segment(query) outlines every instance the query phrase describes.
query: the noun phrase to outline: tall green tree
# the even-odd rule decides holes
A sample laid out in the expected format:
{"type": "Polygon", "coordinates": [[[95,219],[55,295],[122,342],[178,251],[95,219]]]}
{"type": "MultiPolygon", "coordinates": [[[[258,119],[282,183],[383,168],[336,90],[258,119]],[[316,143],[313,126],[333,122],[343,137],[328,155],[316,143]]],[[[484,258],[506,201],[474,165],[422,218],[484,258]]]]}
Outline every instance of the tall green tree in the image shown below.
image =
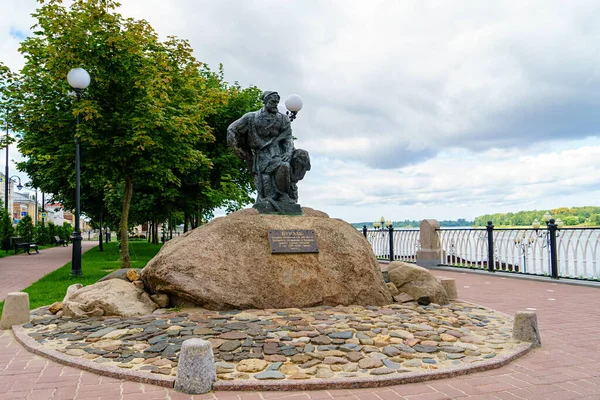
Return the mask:
{"type": "Polygon", "coordinates": [[[221,91],[208,87],[199,70],[201,65],[193,56],[188,42],[172,37],[161,43],[156,33],[147,22],[126,18],[115,12],[119,4],[111,0],[75,0],[70,7],[63,6],[61,0],[46,0],[33,15],[37,20],[33,35],[21,43],[20,51],[27,59],[20,75],[19,91],[14,97],[20,108],[11,116],[22,135],[18,148],[28,158],[19,164],[19,169],[31,176],[33,185],[53,194],[62,204],[72,205],[75,182],[73,137],[77,135],[82,142],[82,191],[103,197],[100,189],[109,183],[122,189],[120,236],[122,244],[122,267],[130,267],[128,243],[129,212],[135,182],[143,178],[146,185],[157,188],[181,184],[181,174],[200,166],[209,167],[212,163],[198,148],[199,144],[214,140],[204,118],[226,99],[221,91]],[[91,74],[92,81],[79,102],[75,101],[66,79],[67,72],[73,67],[83,67],[91,74]],[[80,115],[82,123],[75,129],[75,115],[80,115]]]}

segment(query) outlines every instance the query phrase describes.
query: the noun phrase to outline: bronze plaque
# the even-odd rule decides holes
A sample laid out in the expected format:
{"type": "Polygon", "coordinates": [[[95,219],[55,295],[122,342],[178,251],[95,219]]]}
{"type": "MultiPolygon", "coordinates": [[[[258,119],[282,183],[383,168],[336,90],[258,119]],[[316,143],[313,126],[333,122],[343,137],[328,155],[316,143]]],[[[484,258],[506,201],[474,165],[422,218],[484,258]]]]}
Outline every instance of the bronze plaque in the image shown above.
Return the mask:
{"type": "Polygon", "coordinates": [[[268,230],[268,237],[272,253],[319,253],[315,231],[313,230],[268,230]]]}

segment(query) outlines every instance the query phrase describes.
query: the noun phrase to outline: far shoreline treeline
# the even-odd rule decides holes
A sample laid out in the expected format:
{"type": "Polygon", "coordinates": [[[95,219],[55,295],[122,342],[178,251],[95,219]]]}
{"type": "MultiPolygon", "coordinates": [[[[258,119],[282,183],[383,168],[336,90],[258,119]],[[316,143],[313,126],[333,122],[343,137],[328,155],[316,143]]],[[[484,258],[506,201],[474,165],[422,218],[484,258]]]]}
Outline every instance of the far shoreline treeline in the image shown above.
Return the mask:
{"type": "Polygon", "coordinates": [[[583,207],[563,207],[554,209],[546,210],[520,211],[515,213],[502,213],[488,214],[476,217],[473,226],[485,226],[490,219],[495,226],[531,226],[535,218],[543,224],[543,217],[546,212],[549,212],[553,218],[562,220],[565,226],[600,226],[600,207],[596,206],[585,206],[583,207]]]}
{"type": "MultiPolygon", "coordinates": [[[[439,221],[441,227],[468,227],[473,226],[474,221],[469,221],[465,219],[459,219],[457,220],[443,220],[439,221]]],[[[419,228],[420,226],[421,220],[405,220],[403,221],[392,221],[392,226],[395,228],[419,228]]],[[[364,225],[366,225],[368,229],[373,229],[373,222],[358,222],[350,224],[358,228],[363,228],[364,225]]]]}
{"type": "MultiPolygon", "coordinates": [[[[600,226],[600,206],[585,206],[583,207],[564,207],[547,210],[535,210],[504,213],[487,214],[476,217],[474,221],[470,221],[465,219],[449,220],[440,220],[439,222],[441,227],[485,227],[490,219],[495,227],[510,226],[531,226],[535,218],[543,224],[543,217],[546,212],[549,212],[553,218],[562,220],[565,226],[600,226]]],[[[422,220],[405,220],[403,221],[392,221],[393,228],[418,228],[422,220]]],[[[365,224],[369,230],[373,228],[373,222],[357,222],[351,224],[357,228],[362,228],[365,224]]]]}

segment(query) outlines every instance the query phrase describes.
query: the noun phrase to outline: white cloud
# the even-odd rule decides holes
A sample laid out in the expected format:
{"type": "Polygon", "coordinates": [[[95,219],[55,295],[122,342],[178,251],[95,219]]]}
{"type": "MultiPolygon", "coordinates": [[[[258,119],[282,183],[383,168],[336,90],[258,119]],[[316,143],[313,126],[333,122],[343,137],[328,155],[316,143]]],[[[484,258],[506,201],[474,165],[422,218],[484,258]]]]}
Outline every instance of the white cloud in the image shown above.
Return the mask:
{"type": "MultiPolygon", "coordinates": [[[[561,206],[598,205],[599,180],[598,143],[600,132],[600,5],[595,0],[496,2],[455,1],[451,2],[385,1],[248,0],[244,1],[174,0],[167,3],[157,0],[126,0],[120,12],[127,16],[147,19],[163,38],[170,34],[189,39],[198,59],[215,68],[224,63],[226,79],[278,91],[284,99],[291,93],[301,94],[306,104],[293,125],[298,146],[311,152],[312,170],[300,184],[300,202],[350,220],[373,219],[383,212],[392,219],[473,217],[482,213],[561,206]]],[[[26,32],[34,21],[26,16],[38,6],[33,0],[2,0],[3,17],[0,23],[0,46],[2,61],[14,68],[22,65],[14,32],[26,32]]]]}

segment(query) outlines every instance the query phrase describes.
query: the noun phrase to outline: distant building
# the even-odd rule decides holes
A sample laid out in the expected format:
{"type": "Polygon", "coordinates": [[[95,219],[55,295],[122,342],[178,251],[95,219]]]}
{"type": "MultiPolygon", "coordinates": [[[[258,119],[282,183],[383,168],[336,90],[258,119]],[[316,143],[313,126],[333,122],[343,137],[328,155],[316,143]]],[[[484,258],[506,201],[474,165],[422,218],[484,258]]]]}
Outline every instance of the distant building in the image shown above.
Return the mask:
{"type": "Polygon", "coordinates": [[[22,193],[13,193],[12,200],[12,215],[13,223],[17,223],[24,217],[29,215],[32,219],[35,224],[36,218],[37,203],[35,199],[35,194],[22,193]]]}
{"type": "MultiPolygon", "coordinates": [[[[13,207],[13,203],[12,194],[15,193],[15,183],[11,180],[10,179],[8,190],[9,188],[8,205],[7,209],[12,211],[13,207]]],[[[0,199],[2,202],[3,206],[6,206],[4,205],[5,199],[5,175],[2,173],[0,173],[0,199]]]]}

